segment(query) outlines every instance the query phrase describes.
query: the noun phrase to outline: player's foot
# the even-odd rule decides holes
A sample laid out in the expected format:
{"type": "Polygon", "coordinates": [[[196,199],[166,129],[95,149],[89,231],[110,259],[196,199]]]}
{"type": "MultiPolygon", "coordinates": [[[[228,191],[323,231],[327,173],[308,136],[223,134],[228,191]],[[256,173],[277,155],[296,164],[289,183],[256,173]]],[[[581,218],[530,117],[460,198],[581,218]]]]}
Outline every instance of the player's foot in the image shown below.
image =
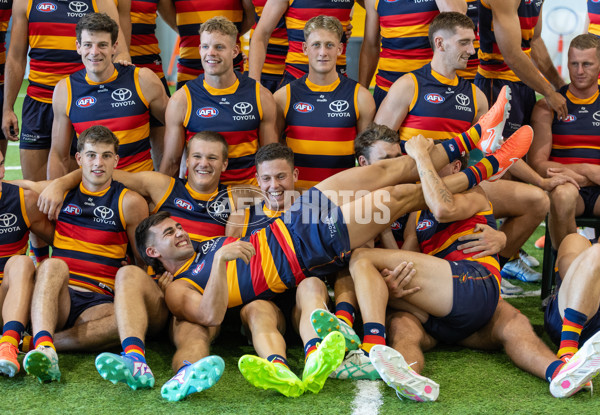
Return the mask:
{"type": "Polygon", "coordinates": [[[305,389],[317,394],[322,388],[327,378],[342,362],[344,358],[345,348],[345,342],[342,334],[336,331],[328,334],[318,346],[315,352],[311,353],[305,363],[302,379],[305,389]]]}
{"type": "Polygon", "coordinates": [[[501,294],[504,295],[515,295],[520,294],[524,291],[523,288],[518,286],[514,285],[505,279],[503,277],[501,280],[501,294]]]}
{"type": "Polygon", "coordinates": [[[349,352],[347,356],[340,365],[329,377],[340,379],[367,380],[372,380],[381,379],[377,371],[373,366],[370,359],[361,349],[349,352]]]}
{"type": "Polygon", "coordinates": [[[343,335],[345,340],[346,350],[357,350],[360,344],[360,338],[349,325],[329,311],[322,309],[315,309],[311,315],[311,323],[318,336],[322,339],[328,334],[333,331],[339,331],[343,335]]]}
{"type": "Polygon", "coordinates": [[[598,332],[588,340],[569,360],[560,370],[558,374],[553,378],[550,384],[550,391],[553,396],[559,398],[569,397],[574,394],[600,372],[600,332],[598,332]]]}
{"type": "Polygon", "coordinates": [[[435,382],[415,372],[406,362],[402,355],[392,348],[382,345],[376,345],[371,348],[370,355],[370,360],[388,386],[395,390],[397,395],[400,399],[407,398],[414,401],[423,402],[435,401],[439,394],[439,385],[435,382]]]}
{"type": "Polygon", "coordinates": [[[486,155],[498,150],[503,143],[503,139],[502,135],[505,123],[508,117],[511,107],[510,103],[511,93],[510,87],[504,86],[501,90],[499,95],[494,105],[490,108],[488,112],[481,117],[478,122],[481,128],[481,137],[476,146],[486,155]]]}
{"type": "Polygon", "coordinates": [[[20,366],[17,359],[18,351],[15,346],[8,342],[2,342],[0,345],[0,374],[5,376],[12,377],[19,372],[20,366]]]}
{"type": "Polygon", "coordinates": [[[199,360],[191,365],[188,361],[185,366],[178,371],[177,374],[164,384],[161,389],[161,396],[168,401],[178,401],[195,392],[200,392],[213,386],[220,378],[223,373],[225,364],[222,358],[218,356],[212,355],[199,360]]]}
{"type": "Polygon", "coordinates": [[[146,363],[138,361],[126,354],[120,355],[109,353],[103,353],[98,355],[95,361],[95,365],[98,372],[103,378],[115,384],[119,382],[125,383],[134,390],[153,387],[155,383],[155,379],[152,372],[146,363]]]}
{"type": "Polygon", "coordinates": [[[23,366],[26,372],[38,378],[39,382],[60,381],[61,374],[58,365],[58,357],[55,350],[51,347],[47,346],[37,346],[39,347],[27,353],[23,361],[23,366]]]}
{"type": "Polygon", "coordinates": [[[287,367],[281,364],[276,364],[260,357],[249,355],[244,355],[239,359],[238,366],[240,371],[246,380],[255,387],[267,390],[274,390],[288,397],[298,397],[304,393],[304,385],[300,379],[287,367]]]}
{"type": "Polygon", "coordinates": [[[502,278],[517,279],[526,282],[539,282],[542,278],[542,274],[530,268],[522,259],[518,258],[508,262],[502,267],[501,274],[502,278]]]}
{"type": "Polygon", "coordinates": [[[533,130],[528,124],[521,127],[507,139],[503,145],[495,152],[493,154],[498,163],[498,169],[496,173],[486,180],[493,182],[501,178],[512,165],[526,154],[531,144],[533,137],[533,130]]]}
{"type": "Polygon", "coordinates": [[[540,264],[538,260],[533,256],[528,254],[525,250],[521,249],[519,251],[519,256],[521,260],[523,260],[524,263],[530,267],[536,267],[540,266],[540,264]]]}

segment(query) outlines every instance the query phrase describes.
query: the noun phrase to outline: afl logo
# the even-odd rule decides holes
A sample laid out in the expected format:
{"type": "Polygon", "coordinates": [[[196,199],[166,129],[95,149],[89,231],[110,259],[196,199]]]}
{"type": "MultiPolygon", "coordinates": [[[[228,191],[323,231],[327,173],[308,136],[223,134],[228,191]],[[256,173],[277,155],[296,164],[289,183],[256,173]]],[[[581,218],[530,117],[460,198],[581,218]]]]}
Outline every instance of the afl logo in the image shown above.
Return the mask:
{"type": "Polygon", "coordinates": [[[568,114],[562,121],[566,123],[570,123],[576,121],[577,117],[571,114],[568,114]]]}
{"type": "Polygon", "coordinates": [[[68,204],[62,211],[70,215],[81,215],[82,210],[81,209],[80,207],[74,204],[68,204]]]}
{"type": "Polygon", "coordinates": [[[418,223],[417,230],[418,231],[423,231],[428,229],[432,227],[433,225],[433,221],[428,219],[426,219],[418,223]]]}
{"type": "Polygon", "coordinates": [[[49,2],[45,2],[37,5],[36,8],[39,11],[45,13],[49,13],[53,12],[57,10],[57,8],[56,4],[49,2]]]}
{"type": "Polygon", "coordinates": [[[76,105],[80,108],[87,108],[93,106],[97,101],[95,97],[89,96],[84,97],[80,98],[76,101],[76,105]]]}
{"type": "Polygon", "coordinates": [[[186,200],[178,198],[177,197],[174,201],[176,206],[183,209],[190,211],[194,210],[193,209],[193,207],[191,203],[186,200]]]}
{"type": "Polygon", "coordinates": [[[200,117],[203,118],[212,118],[218,115],[219,111],[216,108],[212,107],[205,107],[198,109],[196,114],[200,117]]]}
{"type": "Polygon", "coordinates": [[[401,229],[401,225],[398,221],[394,221],[391,226],[392,231],[393,230],[397,230],[401,229]]]}
{"type": "Polygon", "coordinates": [[[313,111],[314,110],[314,106],[308,103],[303,102],[299,102],[293,105],[294,110],[300,113],[309,113],[313,111]]]}
{"type": "Polygon", "coordinates": [[[204,267],[205,263],[205,260],[204,260],[194,268],[192,272],[193,275],[196,275],[200,273],[204,267]]]}
{"type": "Polygon", "coordinates": [[[446,99],[442,96],[436,93],[430,93],[426,95],[425,96],[425,100],[428,102],[435,104],[439,104],[444,102],[445,100],[446,99]]]}

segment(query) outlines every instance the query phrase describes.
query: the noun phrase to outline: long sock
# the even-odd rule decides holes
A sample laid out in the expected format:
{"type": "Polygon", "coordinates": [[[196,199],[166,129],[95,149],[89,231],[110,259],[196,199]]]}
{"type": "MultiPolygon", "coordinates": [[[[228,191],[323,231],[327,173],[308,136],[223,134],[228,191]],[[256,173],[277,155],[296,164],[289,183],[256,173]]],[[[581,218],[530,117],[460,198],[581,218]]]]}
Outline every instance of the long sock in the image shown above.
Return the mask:
{"type": "Polygon", "coordinates": [[[49,258],[49,246],[39,247],[34,247],[34,246],[30,244],[30,249],[33,253],[35,257],[37,264],[39,264],[44,260],[49,258]]]}
{"type": "Polygon", "coordinates": [[[367,356],[369,354],[372,347],[377,344],[382,345],[386,345],[385,338],[385,326],[379,323],[368,322],[363,325],[364,330],[364,334],[363,341],[360,347],[367,356]]]}
{"type": "Polygon", "coordinates": [[[564,366],[565,362],[561,360],[554,360],[547,368],[545,373],[546,381],[551,382],[554,377],[559,373],[560,369],[564,366]]]}
{"type": "Polygon", "coordinates": [[[579,339],[583,326],[587,320],[587,316],[580,312],[570,308],[566,308],[564,314],[561,336],[561,341],[557,355],[561,360],[565,357],[569,357],[576,353],[579,347],[579,339]]]}
{"type": "Polygon", "coordinates": [[[289,369],[289,365],[287,359],[280,355],[276,354],[273,354],[267,357],[268,361],[273,363],[274,364],[279,364],[284,366],[289,369]]]}
{"type": "Polygon", "coordinates": [[[499,164],[496,158],[493,154],[483,157],[479,162],[474,165],[469,167],[461,171],[467,175],[469,182],[469,189],[492,176],[498,172],[499,168],[499,164]]]}
{"type": "Polygon", "coordinates": [[[353,323],[355,318],[355,307],[351,304],[347,302],[341,302],[336,305],[336,309],[335,313],[336,317],[340,319],[346,323],[351,327],[353,327],[353,323]]]}
{"type": "Polygon", "coordinates": [[[2,337],[0,339],[0,343],[7,342],[11,344],[15,347],[18,347],[22,334],[25,329],[23,324],[17,321],[8,321],[3,327],[2,337]]]}
{"type": "Polygon", "coordinates": [[[33,349],[33,337],[30,335],[26,335],[25,337],[24,335],[21,345],[21,352],[26,353],[33,349]]]}
{"type": "Polygon", "coordinates": [[[481,137],[481,127],[477,124],[476,124],[467,131],[451,139],[443,141],[441,144],[446,152],[450,163],[463,155],[468,153],[475,148],[481,137]]]}
{"type": "Polygon", "coordinates": [[[317,344],[321,342],[320,338],[317,337],[310,340],[306,343],[304,348],[305,356],[305,361],[307,360],[310,355],[311,354],[315,351],[317,350],[317,344]]]}
{"type": "Polygon", "coordinates": [[[51,347],[56,350],[54,345],[53,342],[53,336],[47,331],[43,330],[36,333],[33,340],[34,344],[34,348],[38,348],[40,346],[46,346],[51,347]]]}
{"type": "Polygon", "coordinates": [[[126,356],[133,358],[134,360],[146,363],[145,356],[145,346],[144,342],[140,338],[134,337],[125,338],[121,344],[126,356]]]}
{"type": "Polygon", "coordinates": [[[508,261],[509,263],[509,258],[499,255],[499,260],[500,268],[501,270],[508,261]]]}

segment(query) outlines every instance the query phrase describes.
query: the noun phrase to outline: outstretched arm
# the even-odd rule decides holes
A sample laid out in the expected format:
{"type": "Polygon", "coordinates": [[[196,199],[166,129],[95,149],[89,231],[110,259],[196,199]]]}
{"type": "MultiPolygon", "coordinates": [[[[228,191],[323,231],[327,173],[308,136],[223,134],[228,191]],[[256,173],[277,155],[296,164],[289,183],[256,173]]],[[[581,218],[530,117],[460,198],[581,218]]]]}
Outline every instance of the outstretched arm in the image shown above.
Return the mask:
{"type": "Polygon", "coordinates": [[[179,167],[185,143],[185,132],[183,124],[188,110],[188,104],[184,87],[175,93],[168,102],[165,115],[165,127],[164,152],[159,171],[169,176],[176,177],[179,171],[179,167]]]}

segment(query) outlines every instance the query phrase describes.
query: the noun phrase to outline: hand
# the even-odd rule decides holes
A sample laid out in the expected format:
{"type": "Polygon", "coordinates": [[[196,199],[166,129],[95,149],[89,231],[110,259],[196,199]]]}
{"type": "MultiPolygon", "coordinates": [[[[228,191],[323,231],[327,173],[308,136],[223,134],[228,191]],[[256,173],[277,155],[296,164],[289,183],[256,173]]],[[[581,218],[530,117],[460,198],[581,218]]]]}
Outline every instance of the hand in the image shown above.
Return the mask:
{"type": "MultiPolygon", "coordinates": [[[[542,179],[541,188],[546,191],[550,192],[556,187],[563,184],[568,183],[573,184],[579,191],[580,186],[576,180],[568,175],[560,173],[549,174],[549,177],[542,179]]],[[[582,179],[585,180],[585,177],[581,176],[582,179]]]]}
{"type": "Polygon", "coordinates": [[[57,220],[61,210],[64,199],[65,189],[61,188],[57,180],[51,182],[42,192],[38,198],[37,204],[39,211],[47,215],[49,220],[57,220]]]}
{"type": "Polygon", "coordinates": [[[568,112],[566,101],[565,97],[557,92],[555,91],[545,96],[546,101],[550,108],[557,113],[557,118],[560,120],[566,119],[568,112]]]}
{"type": "Polygon", "coordinates": [[[578,173],[568,168],[564,167],[552,167],[547,169],[547,176],[550,178],[557,178],[565,180],[564,182],[556,184],[554,187],[558,186],[559,184],[563,184],[569,182],[574,184],[578,189],[582,186],[590,186],[595,184],[585,176],[578,173]],[[565,176],[573,180],[566,180],[564,178],[565,176]]]}
{"type": "Polygon", "coordinates": [[[158,277],[157,282],[160,288],[163,292],[163,293],[166,292],[166,289],[168,285],[172,282],[174,277],[173,276],[170,272],[166,271],[158,277]]]}
{"type": "Polygon", "coordinates": [[[394,299],[398,299],[416,292],[420,290],[420,287],[414,287],[410,289],[404,289],[409,284],[416,273],[416,271],[413,267],[413,263],[403,261],[392,271],[385,269],[381,271],[381,273],[388,288],[389,293],[394,299]]]}
{"type": "Polygon", "coordinates": [[[125,53],[120,54],[113,57],[113,63],[117,63],[124,66],[134,66],[129,55],[125,53]]]}
{"type": "Polygon", "coordinates": [[[419,135],[414,136],[405,143],[405,150],[408,155],[414,159],[424,154],[428,154],[434,146],[433,140],[429,138],[425,138],[423,135],[419,134],[419,135]]]}
{"type": "Polygon", "coordinates": [[[14,111],[10,110],[3,111],[2,126],[2,131],[4,135],[8,140],[13,141],[19,141],[19,130],[18,119],[14,111]]]}
{"type": "Polygon", "coordinates": [[[477,252],[478,253],[471,257],[475,259],[496,254],[504,248],[506,244],[506,236],[503,232],[495,230],[489,226],[484,224],[476,224],[472,234],[464,235],[458,238],[459,241],[469,241],[456,247],[456,248],[466,254],[477,252]]]}
{"type": "Polygon", "coordinates": [[[239,259],[243,260],[247,265],[252,257],[256,254],[255,250],[253,246],[250,242],[241,241],[237,241],[223,246],[217,251],[216,255],[220,261],[228,262],[239,259]]]}
{"type": "Polygon", "coordinates": [[[345,31],[346,41],[349,42],[349,40],[352,35],[352,31],[353,27],[351,23],[349,23],[345,31]]]}

